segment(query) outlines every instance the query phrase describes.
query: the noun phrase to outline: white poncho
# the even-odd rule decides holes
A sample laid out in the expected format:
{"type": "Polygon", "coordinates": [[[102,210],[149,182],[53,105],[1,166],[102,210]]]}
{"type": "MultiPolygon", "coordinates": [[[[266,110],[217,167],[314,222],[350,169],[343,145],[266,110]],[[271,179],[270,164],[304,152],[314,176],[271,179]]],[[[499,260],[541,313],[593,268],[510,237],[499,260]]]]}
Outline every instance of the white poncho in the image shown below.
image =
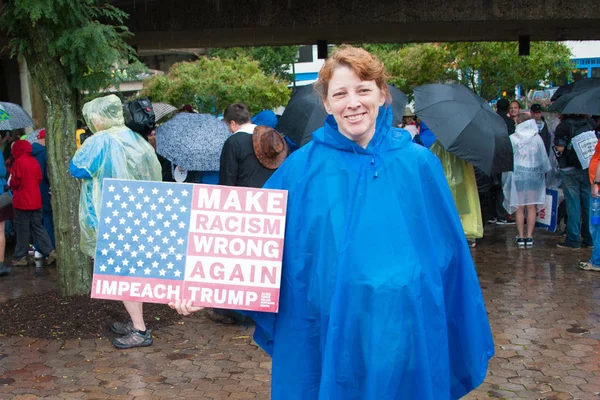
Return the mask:
{"type": "Polygon", "coordinates": [[[503,173],[504,208],[512,214],[521,206],[536,204],[540,205],[544,203],[546,190],[545,181],[545,173],[552,169],[542,140],[538,133],[538,128],[535,120],[531,119],[518,125],[514,134],[510,135],[514,156],[514,168],[512,172],[503,173]]]}

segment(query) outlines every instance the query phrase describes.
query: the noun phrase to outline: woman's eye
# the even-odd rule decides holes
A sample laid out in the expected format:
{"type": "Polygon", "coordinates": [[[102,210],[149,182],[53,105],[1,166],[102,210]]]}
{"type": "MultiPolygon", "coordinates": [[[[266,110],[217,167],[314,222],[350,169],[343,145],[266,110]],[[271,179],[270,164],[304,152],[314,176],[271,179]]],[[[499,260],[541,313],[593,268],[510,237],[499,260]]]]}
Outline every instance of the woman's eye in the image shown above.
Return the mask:
{"type": "Polygon", "coordinates": [[[335,92],[333,95],[333,97],[340,97],[344,95],[344,92],[335,92]]]}
{"type": "Polygon", "coordinates": [[[370,89],[362,89],[358,92],[363,93],[368,93],[372,90],[370,89]]]}

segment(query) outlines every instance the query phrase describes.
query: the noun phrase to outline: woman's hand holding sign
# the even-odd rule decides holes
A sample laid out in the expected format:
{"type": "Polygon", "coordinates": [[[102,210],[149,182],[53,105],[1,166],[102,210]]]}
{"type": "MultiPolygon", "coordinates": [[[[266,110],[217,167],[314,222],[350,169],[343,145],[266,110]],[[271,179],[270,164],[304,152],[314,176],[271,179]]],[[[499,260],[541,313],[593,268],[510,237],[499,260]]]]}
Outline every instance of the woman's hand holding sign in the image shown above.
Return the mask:
{"type": "Polygon", "coordinates": [[[192,299],[186,300],[177,299],[174,304],[173,302],[168,303],[168,306],[172,309],[176,310],[180,315],[188,316],[198,311],[203,309],[205,307],[197,307],[192,305],[192,299]]]}

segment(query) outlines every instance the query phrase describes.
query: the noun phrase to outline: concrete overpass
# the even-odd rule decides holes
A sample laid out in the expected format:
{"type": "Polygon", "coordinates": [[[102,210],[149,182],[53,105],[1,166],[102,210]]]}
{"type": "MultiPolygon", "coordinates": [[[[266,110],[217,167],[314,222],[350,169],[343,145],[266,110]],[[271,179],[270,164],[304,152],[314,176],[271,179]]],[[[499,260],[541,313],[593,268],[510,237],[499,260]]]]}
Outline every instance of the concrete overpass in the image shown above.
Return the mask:
{"type": "Polygon", "coordinates": [[[183,48],[220,47],[252,45],[314,44],[319,40],[326,40],[330,43],[389,42],[493,41],[517,41],[519,36],[530,36],[532,40],[583,40],[600,39],[600,8],[597,0],[448,0],[237,0],[114,0],[113,4],[131,14],[127,24],[135,35],[131,41],[142,53],[146,51],[183,48]]]}

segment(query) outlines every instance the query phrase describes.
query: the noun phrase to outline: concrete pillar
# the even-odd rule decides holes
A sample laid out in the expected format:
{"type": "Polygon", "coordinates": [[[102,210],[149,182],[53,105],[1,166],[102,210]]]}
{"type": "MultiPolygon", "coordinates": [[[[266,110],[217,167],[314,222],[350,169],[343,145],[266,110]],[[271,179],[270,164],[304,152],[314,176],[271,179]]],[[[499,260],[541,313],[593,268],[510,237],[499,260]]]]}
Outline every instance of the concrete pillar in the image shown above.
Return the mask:
{"type": "MultiPolygon", "coordinates": [[[[23,108],[30,116],[33,115],[31,96],[31,92],[29,82],[29,73],[25,59],[21,57],[19,60],[19,73],[21,93],[21,105],[23,108]]],[[[33,131],[33,127],[29,127],[25,129],[25,133],[29,133],[33,131]]]]}

